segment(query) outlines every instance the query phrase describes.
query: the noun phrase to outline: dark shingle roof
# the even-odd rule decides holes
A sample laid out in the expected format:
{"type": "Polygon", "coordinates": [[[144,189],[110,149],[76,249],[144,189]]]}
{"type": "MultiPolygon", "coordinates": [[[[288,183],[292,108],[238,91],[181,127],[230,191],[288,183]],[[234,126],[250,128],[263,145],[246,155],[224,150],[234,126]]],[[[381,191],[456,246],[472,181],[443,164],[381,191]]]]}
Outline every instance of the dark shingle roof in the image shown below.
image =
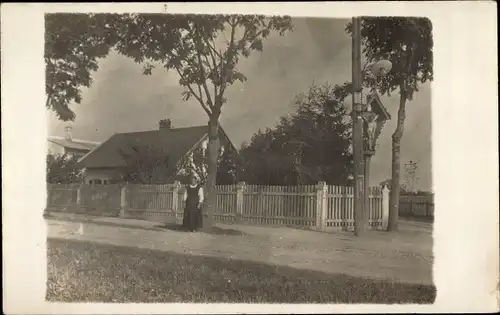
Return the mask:
{"type": "Polygon", "coordinates": [[[86,168],[123,167],[127,165],[122,155],[123,150],[135,146],[139,148],[144,146],[156,148],[169,155],[171,163],[177,163],[194,145],[198,143],[207,132],[207,126],[196,126],[198,127],[178,128],[167,130],[161,130],[116,134],[103,143],[87,155],[80,160],[86,168]]]}

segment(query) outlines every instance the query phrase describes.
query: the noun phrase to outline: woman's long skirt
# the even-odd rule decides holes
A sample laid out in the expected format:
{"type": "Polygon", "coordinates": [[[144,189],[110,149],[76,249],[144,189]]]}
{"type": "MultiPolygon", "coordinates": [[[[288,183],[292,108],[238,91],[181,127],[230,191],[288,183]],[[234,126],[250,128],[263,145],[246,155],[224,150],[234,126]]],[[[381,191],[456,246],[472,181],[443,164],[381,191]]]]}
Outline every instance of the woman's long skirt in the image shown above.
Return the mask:
{"type": "Polygon", "coordinates": [[[203,225],[203,222],[202,209],[197,207],[195,211],[195,229],[201,229],[203,225]]]}
{"type": "Polygon", "coordinates": [[[187,204],[184,212],[183,225],[186,228],[191,231],[193,231],[199,228],[200,226],[201,221],[200,216],[200,211],[197,206],[197,204],[187,204]]]}

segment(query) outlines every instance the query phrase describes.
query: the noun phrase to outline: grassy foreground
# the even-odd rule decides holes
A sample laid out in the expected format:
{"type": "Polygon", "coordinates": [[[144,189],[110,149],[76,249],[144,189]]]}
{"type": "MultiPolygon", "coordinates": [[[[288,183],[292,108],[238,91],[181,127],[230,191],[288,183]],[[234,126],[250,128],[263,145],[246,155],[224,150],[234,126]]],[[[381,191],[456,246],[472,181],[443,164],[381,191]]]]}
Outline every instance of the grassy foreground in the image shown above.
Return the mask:
{"type": "Polygon", "coordinates": [[[69,240],[48,239],[48,265],[47,300],[63,302],[133,302],[137,303],[154,302],[160,303],[195,302],[222,303],[226,302],[271,303],[433,303],[436,294],[434,286],[416,285],[377,281],[343,275],[333,275],[317,272],[244,261],[197,256],[127,247],[121,247],[69,240]]]}

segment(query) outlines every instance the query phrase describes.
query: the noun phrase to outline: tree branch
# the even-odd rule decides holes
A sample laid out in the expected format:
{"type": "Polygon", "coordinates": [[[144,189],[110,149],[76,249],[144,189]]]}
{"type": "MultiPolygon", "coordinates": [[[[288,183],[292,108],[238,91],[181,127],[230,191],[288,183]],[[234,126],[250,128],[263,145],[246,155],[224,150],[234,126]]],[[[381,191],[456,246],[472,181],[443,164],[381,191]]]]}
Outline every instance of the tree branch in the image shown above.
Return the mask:
{"type": "Polygon", "coordinates": [[[213,38],[211,38],[211,39],[213,43],[213,47],[212,45],[209,40],[208,41],[205,37],[204,40],[206,44],[209,48],[210,50],[210,54],[212,58],[212,59],[215,63],[215,58],[214,54],[221,59],[223,59],[223,57],[215,48],[215,43],[213,38]]]}
{"type": "MultiPolygon", "coordinates": [[[[210,117],[212,108],[211,108],[210,104],[206,105],[203,99],[203,92],[202,92],[200,84],[197,84],[199,95],[195,93],[193,89],[190,84],[185,85],[189,90],[190,92],[200,104],[205,111],[210,117]]],[[[182,80],[187,81],[179,68],[179,66],[175,65],[174,66],[174,67],[176,71],[181,78],[182,80]]],[[[177,55],[178,57],[178,53],[174,50],[173,50],[177,55]]],[[[202,65],[200,62],[200,67],[202,67],[202,65]]]]}
{"type": "MultiPolygon", "coordinates": [[[[212,60],[212,64],[211,65],[207,55],[205,53],[203,56],[207,64],[207,66],[209,70],[209,75],[215,76],[216,74],[216,69],[217,65],[212,53],[210,51],[210,55],[212,60]]],[[[217,95],[217,85],[215,81],[219,78],[213,78],[211,79],[213,84],[214,90],[214,97],[218,96],[217,95]]],[[[208,76],[207,79],[209,78],[208,76]]]]}
{"type": "Polygon", "coordinates": [[[218,74],[218,66],[219,66],[216,60],[216,56],[217,54],[221,61],[222,60],[222,56],[218,54],[216,50],[215,49],[215,43],[213,38],[211,37],[212,43],[213,41],[213,47],[211,44],[209,40],[205,38],[204,39],[206,44],[209,49],[209,54],[212,60],[213,66],[212,72],[214,76],[218,76],[215,78],[217,82],[213,82],[214,88],[214,97],[218,97],[217,87],[217,83],[220,82],[220,77],[218,74]]]}
{"type": "MultiPolygon", "coordinates": [[[[192,88],[190,84],[187,84],[186,86],[189,90],[190,92],[198,101],[207,114],[207,115],[211,116],[212,112],[210,110],[204,103],[202,98],[201,89],[199,85],[198,86],[200,92],[200,96],[197,95],[192,88]]],[[[184,80],[184,77],[182,73],[178,67],[175,67],[176,70],[180,77],[184,80]]]]}
{"type": "MultiPolygon", "coordinates": [[[[201,55],[199,50],[197,50],[197,57],[200,68],[201,81],[201,85],[202,85],[205,91],[207,99],[207,103],[210,108],[213,109],[214,107],[208,87],[206,81],[206,76],[203,63],[201,59],[201,55]]],[[[200,85],[200,83],[196,83],[199,85],[200,85]]]]}
{"type": "Polygon", "coordinates": [[[206,75],[203,63],[201,57],[201,52],[200,48],[202,37],[203,36],[200,36],[199,32],[196,28],[196,32],[195,45],[196,54],[198,62],[200,69],[200,82],[196,83],[199,85],[202,85],[205,91],[205,93],[207,97],[207,103],[209,107],[209,108],[213,110],[214,106],[212,102],[211,96],[206,83],[206,75]]]}
{"type": "Polygon", "coordinates": [[[230,41],[228,47],[227,53],[226,62],[222,64],[221,69],[221,84],[218,97],[221,98],[225,90],[226,86],[226,78],[227,66],[233,55],[236,24],[229,23],[231,27],[230,41]]]}
{"type": "Polygon", "coordinates": [[[415,55],[414,51],[415,49],[415,44],[411,44],[410,48],[409,49],[409,53],[406,66],[407,66],[406,73],[403,77],[402,82],[402,86],[404,87],[404,91],[405,97],[408,97],[408,84],[409,86],[408,80],[411,76],[411,73],[412,65],[415,55]]]}
{"type": "MultiPolygon", "coordinates": [[[[249,42],[254,40],[262,34],[263,30],[262,30],[258,32],[251,38],[246,39],[249,41],[249,42]]],[[[246,36],[247,33],[245,33],[244,36],[246,36]]],[[[244,37],[242,37],[242,39],[243,41],[244,37]]]]}
{"type": "Polygon", "coordinates": [[[202,104],[203,102],[203,93],[201,89],[201,87],[198,83],[197,86],[200,97],[202,104]]]}

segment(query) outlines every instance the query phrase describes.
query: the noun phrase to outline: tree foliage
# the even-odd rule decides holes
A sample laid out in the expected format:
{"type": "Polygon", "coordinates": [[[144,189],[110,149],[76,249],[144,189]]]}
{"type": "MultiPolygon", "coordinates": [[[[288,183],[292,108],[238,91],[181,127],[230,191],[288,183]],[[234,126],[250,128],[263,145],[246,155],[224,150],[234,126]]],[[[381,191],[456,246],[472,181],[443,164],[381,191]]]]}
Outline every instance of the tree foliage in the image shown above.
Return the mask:
{"type": "MultiPolygon", "coordinates": [[[[383,94],[391,95],[391,93],[397,90],[405,96],[407,100],[412,100],[414,92],[419,91],[419,85],[433,79],[433,42],[431,21],[427,18],[389,17],[363,17],[361,25],[362,51],[366,58],[368,63],[373,63],[383,59],[391,60],[392,66],[391,70],[385,77],[375,78],[368,72],[364,72],[364,84],[371,87],[376,87],[383,94]]],[[[349,23],[346,29],[348,33],[352,34],[352,25],[349,23]]]]}
{"type": "Polygon", "coordinates": [[[70,155],[59,155],[47,154],[46,161],[47,165],[46,172],[46,182],[52,184],[63,184],[78,183],[81,181],[83,173],[83,168],[78,162],[77,158],[70,155]]]}
{"type": "Polygon", "coordinates": [[[276,185],[297,182],[297,176],[292,157],[286,152],[282,146],[284,142],[282,138],[278,138],[278,133],[268,127],[265,131],[259,130],[252,138],[249,144],[243,144],[240,153],[244,161],[241,173],[239,179],[249,184],[276,185]]]}
{"type": "Polygon", "coordinates": [[[196,148],[189,154],[186,156],[178,168],[178,173],[180,176],[181,182],[188,184],[189,182],[189,178],[192,174],[199,180],[202,185],[205,183],[207,175],[206,154],[206,143],[204,143],[196,148]]]}
{"type": "Polygon", "coordinates": [[[241,166],[241,158],[236,151],[232,150],[224,150],[219,160],[216,181],[217,185],[229,185],[236,184],[238,178],[239,170],[241,166]]]}
{"type": "MultiPolygon", "coordinates": [[[[363,17],[361,25],[361,33],[363,48],[363,52],[367,58],[369,63],[383,59],[387,59],[392,62],[392,69],[386,77],[375,78],[366,72],[364,78],[365,84],[378,88],[381,93],[389,95],[398,89],[400,97],[396,129],[392,136],[392,170],[391,183],[390,204],[389,221],[388,230],[397,230],[398,213],[400,188],[400,159],[401,141],[404,131],[404,123],[406,116],[406,102],[412,100],[414,93],[419,90],[419,85],[433,80],[433,42],[431,21],[427,18],[399,17],[363,17]]],[[[352,26],[349,22],[346,28],[347,32],[352,33],[352,26]]]]}
{"type": "Polygon", "coordinates": [[[126,29],[117,47],[118,51],[144,65],[144,74],[150,74],[155,65],[161,64],[164,68],[175,71],[179,76],[179,84],[184,87],[183,98],[187,100],[194,97],[209,115],[219,115],[222,106],[226,101],[224,94],[228,86],[237,81],[244,82],[247,78],[237,67],[240,57],[248,57],[252,51],[263,51],[263,40],[274,31],[282,34],[291,29],[291,19],[287,17],[267,17],[260,15],[189,15],[177,14],[173,15],[159,14],[137,14],[132,17],[131,22],[126,23],[126,29]]]}
{"type": "Polygon", "coordinates": [[[46,95],[46,107],[54,111],[59,119],[66,121],[74,121],[75,115],[69,106],[75,103],[79,104],[82,100],[81,91],[82,87],[89,87],[92,83],[92,72],[98,70],[98,59],[107,56],[110,50],[117,42],[121,23],[126,22],[127,15],[107,14],[61,13],[51,13],[45,15],[45,49],[44,56],[46,71],[46,81],[45,85],[46,95]]]}
{"type": "Polygon", "coordinates": [[[295,112],[288,116],[282,117],[276,127],[272,129],[268,128],[264,132],[260,131],[252,137],[250,144],[244,146],[241,151],[244,161],[243,179],[252,184],[278,184],[283,185],[314,184],[320,181],[325,181],[330,184],[343,185],[349,184],[349,176],[352,172],[352,156],[349,152],[351,128],[343,102],[348,93],[347,84],[333,86],[326,84],[322,86],[311,86],[308,92],[298,95],[294,102],[295,112]]]}
{"type": "Polygon", "coordinates": [[[185,88],[182,94],[184,100],[196,99],[209,117],[208,173],[207,178],[207,212],[210,216],[215,202],[215,194],[210,193],[214,190],[217,173],[218,139],[218,122],[223,106],[226,102],[225,93],[227,87],[237,81],[243,82],[248,78],[237,68],[240,57],[248,57],[253,51],[263,51],[263,41],[274,31],[282,35],[293,28],[290,17],[267,17],[260,15],[201,15],[134,14],[121,16],[110,15],[106,16],[94,15],[72,17],[68,15],[47,19],[48,38],[46,46],[47,81],[47,107],[53,108],[62,120],[74,119],[74,114],[69,108],[70,102],[81,102],[80,87],[91,85],[90,72],[97,69],[96,59],[107,54],[110,47],[144,65],[144,74],[150,74],[154,66],[160,65],[169,70],[173,70],[179,75],[179,84],[185,88]],[[61,49],[57,46],[61,40],[64,44],[61,49]]]}
{"type": "Polygon", "coordinates": [[[141,145],[137,145],[128,145],[125,149],[120,150],[120,154],[125,161],[126,166],[123,172],[123,180],[124,180],[130,183],[141,184],[166,184],[171,179],[172,173],[172,167],[169,153],[155,146],[141,145]]]}
{"type": "Polygon", "coordinates": [[[180,75],[180,85],[186,88],[182,96],[186,99],[195,97],[206,111],[220,114],[221,107],[226,101],[224,94],[227,87],[236,81],[246,81],[246,76],[236,68],[240,57],[248,57],[252,51],[263,51],[263,40],[275,31],[282,35],[292,29],[290,17],[268,17],[256,15],[132,14],[95,14],[73,13],[54,13],[45,15],[45,51],[47,108],[53,109],[61,120],[72,120],[76,117],[68,105],[81,102],[81,88],[90,86],[92,82],[92,72],[98,69],[98,59],[107,56],[111,48],[115,48],[124,55],[144,64],[144,74],[150,74],[154,65],[159,63],[166,68],[174,70],[180,75]]]}

